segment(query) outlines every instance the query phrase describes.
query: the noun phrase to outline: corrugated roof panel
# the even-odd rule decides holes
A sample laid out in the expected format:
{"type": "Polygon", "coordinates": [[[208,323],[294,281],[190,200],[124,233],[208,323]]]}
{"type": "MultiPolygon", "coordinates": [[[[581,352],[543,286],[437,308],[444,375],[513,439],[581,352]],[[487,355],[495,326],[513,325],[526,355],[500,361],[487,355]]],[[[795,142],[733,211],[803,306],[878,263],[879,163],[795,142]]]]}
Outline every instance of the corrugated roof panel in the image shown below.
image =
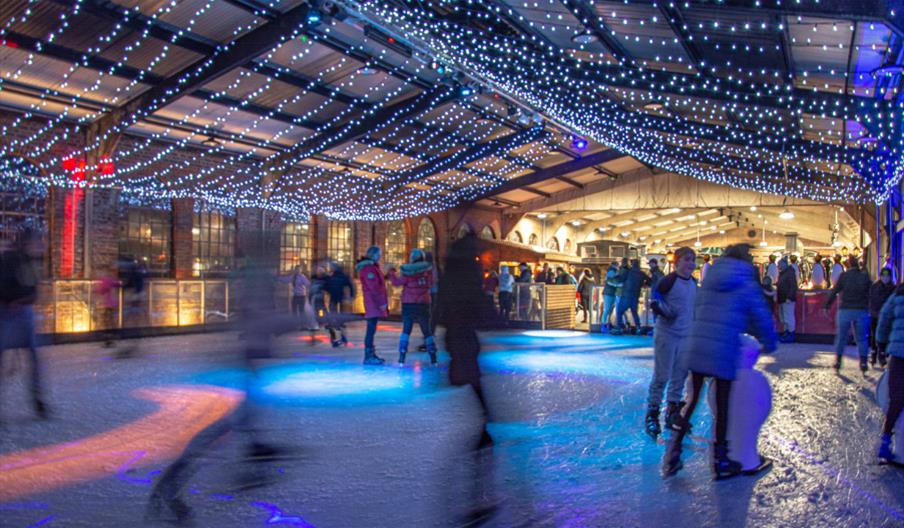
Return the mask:
{"type": "Polygon", "coordinates": [[[224,1],[210,2],[209,7],[199,15],[198,12],[208,4],[208,0],[185,0],[178,3],[172,11],[158,17],[163,21],[184,29],[189,29],[194,33],[198,34],[221,43],[229,42],[253,28],[264,23],[263,19],[257,18],[243,10],[224,1]]]}
{"type": "Polygon", "coordinates": [[[163,77],[169,76],[177,72],[203,58],[201,55],[170,44],[168,51],[164,52],[163,48],[168,43],[151,37],[141,40],[141,45],[132,47],[131,51],[126,51],[125,48],[133,45],[136,40],[137,32],[131,32],[127,35],[118,39],[106,47],[100,56],[113,61],[121,61],[123,57],[128,56],[126,63],[130,66],[141,69],[145,69],[156,60],[151,72],[163,77]],[[162,60],[157,60],[160,55],[164,56],[162,60]]]}
{"type": "Polygon", "coordinates": [[[664,16],[658,9],[650,5],[630,4],[619,2],[596,2],[595,7],[598,16],[602,18],[608,28],[616,33],[616,38],[631,56],[641,59],[687,64],[689,60],[664,16]]]}

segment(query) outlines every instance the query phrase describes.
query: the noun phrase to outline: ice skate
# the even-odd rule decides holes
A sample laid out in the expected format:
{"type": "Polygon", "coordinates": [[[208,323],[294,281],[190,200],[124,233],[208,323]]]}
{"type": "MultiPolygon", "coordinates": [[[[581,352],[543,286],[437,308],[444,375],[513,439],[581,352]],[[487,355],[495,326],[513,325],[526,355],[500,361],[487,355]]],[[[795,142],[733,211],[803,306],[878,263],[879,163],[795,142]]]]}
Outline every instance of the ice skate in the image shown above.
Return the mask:
{"type": "Polygon", "coordinates": [[[877,359],[878,353],[875,349],[870,353],[869,360],[869,364],[873,367],[875,367],[877,363],[877,359]]]}
{"type": "Polygon", "coordinates": [[[665,419],[665,428],[669,430],[677,431],[681,428],[678,421],[681,417],[681,410],[685,404],[685,402],[668,402],[665,419]]]}
{"type": "Polygon", "coordinates": [[[837,374],[840,370],[842,366],[842,356],[837,354],[836,359],[836,360],[834,364],[834,368],[837,374]]]}
{"type": "Polygon", "coordinates": [[[869,370],[869,368],[868,361],[866,357],[861,357],[859,363],[859,367],[861,371],[865,376],[869,370]]]}
{"type": "Polygon", "coordinates": [[[892,450],[891,446],[892,436],[884,433],[881,438],[880,444],[877,457],[879,465],[896,464],[896,457],[892,450]]]}
{"type": "Polygon", "coordinates": [[[714,448],[714,453],[713,470],[714,480],[725,480],[742,474],[742,467],[739,462],[729,459],[727,453],[727,444],[716,444],[714,448]]]}
{"type": "Polygon", "coordinates": [[[878,356],[878,363],[880,368],[884,368],[887,366],[888,358],[887,354],[884,352],[879,351],[878,356]]]}
{"type": "Polygon", "coordinates": [[[374,348],[366,348],[365,351],[364,365],[383,365],[385,362],[385,360],[376,355],[374,348]]]}
{"type": "Polygon", "coordinates": [[[744,470],[741,473],[745,476],[754,476],[759,474],[769,469],[773,465],[773,461],[770,459],[761,455],[760,458],[760,463],[756,467],[744,470]]]}
{"type": "Polygon", "coordinates": [[[400,349],[399,351],[398,364],[400,365],[404,365],[406,359],[407,351],[407,350],[400,349]]]}
{"type": "Polygon", "coordinates": [[[669,442],[663,461],[662,472],[662,478],[665,479],[674,476],[683,468],[683,464],[681,460],[682,448],[681,443],[683,439],[677,436],[673,436],[669,442]]]}
{"type": "Polygon", "coordinates": [[[426,350],[428,353],[430,358],[431,366],[437,366],[437,350],[434,337],[431,336],[426,339],[426,350]]]}
{"type": "Polygon", "coordinates": [[[153,522],[157,521],[172,522],[179,526],[194,526],[192,509],[178,496],[166,500],[159,491],[154,490],[151,495],[146,509],[144,518],[145,522],[153,522]],[[165,510],[169,510],[168,514],[165,510]]]}
{"type": "Polygon", "coordinates": [[[645,418],[645,431],[655,442],[661,433],[661,431],[659,420],[660,416],[660,412],[658,408],[649,408],[645,418]]]}

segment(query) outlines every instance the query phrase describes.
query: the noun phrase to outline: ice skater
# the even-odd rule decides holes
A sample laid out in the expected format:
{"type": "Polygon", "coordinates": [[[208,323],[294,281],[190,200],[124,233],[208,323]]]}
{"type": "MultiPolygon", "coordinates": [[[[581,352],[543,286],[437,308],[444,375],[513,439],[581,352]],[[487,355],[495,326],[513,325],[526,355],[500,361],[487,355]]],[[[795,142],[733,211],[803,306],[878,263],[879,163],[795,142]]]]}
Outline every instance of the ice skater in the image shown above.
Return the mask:
{"type": "Polygon", "coordinates": [[[404,364],[408,350],[410,337],[415,322],[418,324],[424,337],[427,351],[432,365],[437,365],[437,351],[433,334],[430,327],[430,313],[431,296],[430,291],[433,285],[433,266],[426,258],[424,252],[419,249],[413,249],[410,254],[409,262],[401,265],[401,276],[397,275],[395,269],[390,269],[388,277],[391,283],[396,286],[402,286],[403,290],[401,295],[403,328],[400,336],[398,361],[400,365],[404,364]]]}
{"type": "Polygon", "coordinates": [[[869,296],[870,326],[870,365],[875,366],[878,360],[878,365],[884,368],[887,363],[886,353],[883,351],[880,353],[876,338],[877,328],[880,312],[886,301],[894,292],[896,287],[892,280],[892,269],[886,267],[881,270],[879,279],[870,287],[869,296]]]}
{"type": "Polygon", "coordinates": [[[694,304],[697,286],[692,274],[696,267],[696,254],[690,247],[682,247],[675,251],[675,270],[660,280],[653,289],[651,308],[657,316],[654,335],[654,372],[650,383],[645,422],[646,431],[655,441],[661,432],[660,421],[660,407],[664,390],[668,387],[665,423],[666,429],[673,429],[675,420],[684,404],[683,395],[687,371],[679,362],[679,353],[689,333],[694,313],[694,304]]]}
{"type": "Polygon", "coordinates": [[[826,311],[830,308],[836,297],[840,294],[842,298],[836,317],[836,328],[835,345],[836,361],[834,367],[836,371],[840,371],[842,364],[842,359],[849,333],[852,326],[860,358],[860,370],[865,374],[868,370],[868,344],[870,325],[870,316],[868,310],[871,281],[867,272],[861,269],[858,259],[852,256],[848,260],[848,269],[841,274],[837,281],[833,281],[834,285],[825,305],[826,311]]]}
{"type": "Polygon", "coordinates": [[[481,382],[481,372],[478,360],[480,345],[476,330],[490,325],[495,318],[492,307],[487,302],[482,290],[482,272],[478,258],[476,237],[468,235],[455,242],[450,249],[445,266],[446,271],[440,283],[439,294],[439,323],[446,327],[445,340],[446,348],[451,357],[449,368],[449,381],[454,386],[470,385],[474,391],[481,406],[484,425],[478,445],[480,447],[492,445],[492,440],[486,428],[489,415],[488,408],[481,382]]]}
{"type": "Polygon", "coordinates": [[[346,273],[337,262],[329,262],[330,271],[325,280],[324,289],[329,295],[329,311],[326,325],[330,335],[331,343],[334,348],[348,344],[345,325],[341,312],[342,305],[346,298],[353,299],[355,295],[354,286],[346,273]]]}
{"type": "Polygon", "coordinates": [[[715,439],[713,454],[713,472],[716,480],[741,474],[742,468],[740,463],[728,457],[727,431],[729,398],[741,351],[741,334],[752,330],[763,345],[765,353],[776,349],[776,335],[773,319],[766,306],[752,261],[749,244],[738,244],[726,248],[721,258],[713,265],[696,296],[693,319],[689,336],[681,353],[681,363],[691,374],[692,386],[688,404],[677,418],[677,432],[670,438],[663,462],[663,478],[675,475],[683,466],[681,459],[683,441],[689,429],[706,377],[713,378],[716,390],[715,439]]]}
{"type": "MultiPolygon", "coordinates": [[[[892,449],[892,436],[896,428],[896,424],[904,410],[904,285],[899,285],[892,296],[885,303],[880,312],[876,333],[876,338],[880,352],[890,355],[886,372],[889,398],[889,403],[885,418],[878,454],[879,464],[900,463],[892,449]]],[[[902,439],[898,439],[900,445],[902,439]]]]}
{"type": "Polygon", "coordinates": [[[3,377],[3,359],[6,351],[17,348],[23,348],[27,350],[31,366],[30,390],[33,408],[39,418],[47,418],[49,413],[42,388],[42,366],[38,352],[36,339],[34,305],[38,296],[38,285],[40,278],[40,265],[43,254],[42,232],[29,227],[19,232],[14,247],[0,254],[0,378],[3,377]]]}
{"type": "MultiPolygon", "coordinates": [[[[379,318],[388,316],[388,301],[386,285],[383,273],[380,268],[379,261],[381,257],[381,249],[376,246],[371,246],[367,251],[365,256],[356,265],[356,269],[361,285],[365,308],[366,330],[364,343],[365,349],[364,365],[383,365],[386,361],[375,353],[374,338],[379,318]]],[[[345,335],[343,331],[343,340],[345,335]]]]}

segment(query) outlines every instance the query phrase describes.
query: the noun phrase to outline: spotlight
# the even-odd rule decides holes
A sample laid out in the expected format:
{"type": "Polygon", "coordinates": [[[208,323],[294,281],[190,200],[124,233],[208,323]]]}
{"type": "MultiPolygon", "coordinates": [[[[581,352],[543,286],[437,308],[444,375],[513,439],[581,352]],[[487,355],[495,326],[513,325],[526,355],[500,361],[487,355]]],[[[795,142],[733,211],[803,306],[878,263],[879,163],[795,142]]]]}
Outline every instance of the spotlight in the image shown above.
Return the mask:
{"type": "Polygon", "coordinates": [[[214,148],[220,146],[220,141],[216,138],[212,136],[210,136],[200,144],[204,145],[202,146],[210,147],[214,148]]]}
{"type": "Polygon", "coordinates": [[[598,41],[598,37],[589,30],[584,30],[576,33],[571,37],[571,41],[576,44],[583,45],[593,43],[598,41]]]}
{"type": "Polygon", "coordinates": [[[322,16],[318,9],[312,9],[307,16],[307,20],[308,24],[313,26],[320,24],[322,20],[322,16]]]}
{"type": "Polygon", "coordinates": [[[367,76],[374,75],[378,73],[378,71],[376,68],[369,66],[365,66],[358,69],[358,74],[359,74],[363,76],[367,76]]]}
{"type": "Polygon", "coordinates": [[[786,209],[781,213],[780,212],[779,218],[785,220],[791,220],[795,218],[794,214],[790,210],[786,209]]]}
{"type": "Polygon", "coordinates": [[[700,247],[702,246],[702,242],[698,240],[694,242],[694,247],[700,247]]]}
{"type": "Polygon", "coordinates": [[[579,226],[581,225],[581,221],[579,220],[574,220],[570,223],[574,226],[579,226]]]}
{"type": "Polygon", "coordinates": [[[583,151],[587,148],[588,144],[586,139],[575,136],[572,136],[571,147],[578,151],[583,151]]]}
{"type": "Polygon", "coordinates": [[[472,87],[468,86],[463,86],[459,88],[459,95],[463,97],[468,97],[474,94],[476,92],[475,91],[472,87]]]}
{"type": "Polygon", "coordinates": [[[542,212],[537,214],[537,218],[542,219],[540,220],[547,218],[548,215],[546,213],[542,213],[542,212]]]}
{"type": "Polygon", "coordinates": [[[444,75],[447,71],[445,66],[434,59],[430,64],[430,68],[438,74],[440,75],[444,75]]]}

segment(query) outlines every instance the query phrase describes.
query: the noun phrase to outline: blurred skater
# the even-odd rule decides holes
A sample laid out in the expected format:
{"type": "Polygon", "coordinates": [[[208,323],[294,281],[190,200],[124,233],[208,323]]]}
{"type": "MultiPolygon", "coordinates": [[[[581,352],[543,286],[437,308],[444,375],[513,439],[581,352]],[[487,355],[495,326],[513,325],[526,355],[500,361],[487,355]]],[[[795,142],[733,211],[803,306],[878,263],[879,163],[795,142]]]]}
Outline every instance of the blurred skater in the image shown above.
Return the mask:
{"type": "MultiPolygon", "coordinates": [[[[293,331],[297,328],[297,319],[290,315],[277,313],[275,309],[275,288],[276,278],[262,262],[249,257],[235,275],[238,295],[238,309],[241,346],[240,359],[243,365],[241,383],[245,391],[245,398],[232,414],[213,424],[193,438],[179,458],[162,473],[152,489],[146,512],[146,520],[163,520],[174,517],[178,523],[188,523],[192,516],[191,508],[183,499],[183,490],[191,478],[199,469],[200,460],[211,452],[219,441],[231,433],[239,433],[244,441],[241,461],[256,464],[289,456],[288,449],[263,441],[258,423],[262,393],[258,372],[262,361],[272,359],[272,340],[275,335],[293,331]]],[[[235,473],[234,480],[227,484],[238,490],[269,484],[270,477],[260,470],[252,471],[250,466],[235,473]]]]}
{"type": "Polygon", "coordinates": [[[896,427],[896,423],[904,410],[904,285],[899,285],[881,309],[876,330],[876,339],[880,353],[889,355],[887,373],[888,381],[889,403],[884,422],[878,453],[878,458],[880,465],[899,461],[892,449],[892,435],[896,427]]]}
{"type": "Polygon", "coordinates": [[[675,421],[678,430],[670,439],[663,463],[663,477],[674,476],[683,466],[681,459],[682,443],[689,429],[706,377],[713,377],[716,391],[715,440],[713,455],[713,474],[717,480],[741,474],[742,464],[728,458],[727,429],[729,397],[741,353],[741,334],[751,331],[763,344],[764,352],[770,353],[776,349],[776,336],[774,322],[766,307],[752,262],[749,244],[738,244],[726,248],[721,258],[713,265],[696,296],[693,320],[688,338],[680,353],[682,366],[688,369],[692,377],[692,386],[687,405],[675,421]]]}
{"type": "Polygon", "coordinates": [[[325,279],[324,289],[329,296],[327,327],[329,334],[333,348],[348,344],[345,323],[342,314],[342,305],[346,298],[353,299],[355,294],[354,285],[340,265],[336,262],[329,262],[330,270],[325,279]]]}
{"type": "Polygon", "coordinates": [[[509,266],[503,266],[499,278],[499,292],[498,297],[500,318],[501,316],[503,323],[507,325],[511,317],[512,303],[512,297],[515,278],[509,271],[509,266]]]}
{"type": "Polygon", "coordinates": [[[419,249],[413,249],[410,254],[409,262],[401,265],[401,278],[397,274],[393,268],[389,273],[389,278],[393,285],[404,287],[401,295],[403,328],[400,336],[398,361],[400,365],[405,363],[411,333],[415,322],[418,324],[424,337],[427,351],[432,365],[437,365],[437,351],[433,334],[430,327],[429,310],[431,299],[430,291],[433,284],[433,266],[426,258],[424,252],[419,249]]]}
{"type": "Polygon", "coordinates": [[[446,327],[445,340],[446,348],[451,357],[449,368],[449,381],[454,386],[471,385],[481,405],[484,423],[479,446],[492,446],[492,440],[486,428],[489,413],[481,383],[481,373],[478,361],[480,346],[476,330],[486,326],[488,321],[493,319],[492,311],[482,291],[482,272],[478,258],[476,237],[470,235],[457,240],[450,249],[445,266],[445,273],[440,284],[440,314],[439,323],[446,327]]]}
{"type": "Polygon", "coordinates": [[[139,334],[135,328],[141,325],[136,320],[142,310],[142,304],[147,274],[147,269],[141,262],[133,258],[119,260],[119,270],[123,301],[123,327],[121,331],[121,337],[130,341],[121,344],[116,353],[117,358],[122,359],[133,357],[138,352],[137,339],[139,334]]]}
{"type": "Polygon", "coordinates": [[[298,318],[301,330],[306,329],[306,311],[310,281],[305,274],[302,265],[296,265],[293,270],[292,274],[281,278],[279,281],[290,284],[292,290],[291,307],[292,314],[298,318]]]}
{"type": "MultiPolygon", "coordinates": [[[[387,291],[383,273],[380,268],[379,261],[381,257],[381,251],[379,247],[373,246],[367,250],[365,257],[360,259],[355,268],[360,280],[365,309],[366,329],[364,342],[365,350],[364,365],[381,365],[385,363],[384,359],[376,355],[374,342],[374,338],[379,318],[388,316],[388,304],[387,291]]],[[[344,330],[342,336],[345,341],[344,330]]]]}
{"type": "Polygon", "coordinates": [[[46,418],[49,413],[42,389],[42,367],[37,349],[34,308],[37,297],[43,251],[42,233],[36,229],[26,228],[19,232],[16,242],[12,248],[0,253],[0,380],[3,375],[2,362],[6,351],[17,348],[26,348],[31,365],[31,379],[30,386],[32,403],[35,413],[41,418],[46,418]]]}
{"type": "Polygon", "coordinates": [[[310,342],[312,346],[316,344],[315,333],[325,321],[327,315],[325,302],[326,280],[327,276],[324,266],[317,266],[312,274],[310,281],[309,296],[309,304],[312,308],[314,316],[310,329],[310,342]]]}
{"type": "Polygon", "coordinates": [[[593,287],[596,285],[592,270],[585,268],[582,273],[577,288],[577,292],[581,309],[583,313],[583,318],[582,323],[586,323],[589,321],[593,287]]]}

